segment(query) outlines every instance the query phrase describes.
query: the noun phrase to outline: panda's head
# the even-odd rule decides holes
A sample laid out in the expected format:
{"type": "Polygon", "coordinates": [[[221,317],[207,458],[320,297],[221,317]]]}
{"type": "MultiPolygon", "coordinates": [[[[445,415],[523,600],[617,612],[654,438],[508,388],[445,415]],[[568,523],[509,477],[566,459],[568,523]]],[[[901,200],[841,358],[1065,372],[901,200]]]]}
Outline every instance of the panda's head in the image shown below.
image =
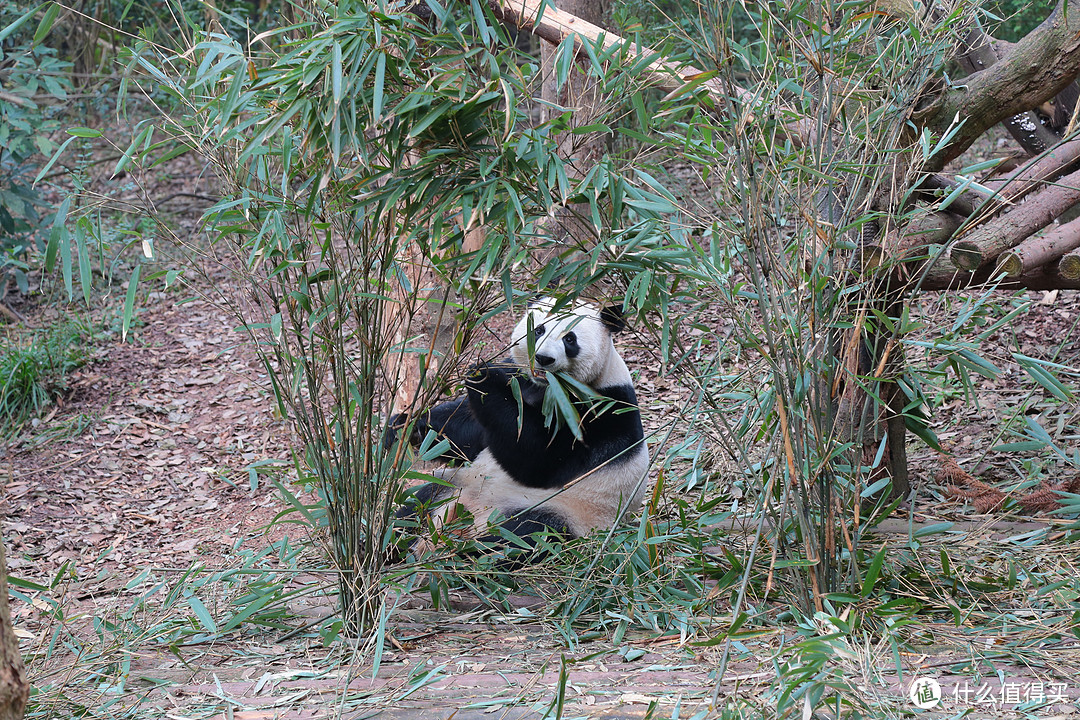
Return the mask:
{"type": "Polygon", "coordinates": [[[511,354],[516,364],[530,369],[534,375],[542,378],[545,372],[560,372],[594,388],[625,382],[627,371],[613,344],[613,334],[625,329],[625,325],[620,308],[612,307],[601,309],[585,303],[563,305],[557,308],[554,298],[543,298],[530,304],[527,312],[518,323],[513,332],[511,354]]]}

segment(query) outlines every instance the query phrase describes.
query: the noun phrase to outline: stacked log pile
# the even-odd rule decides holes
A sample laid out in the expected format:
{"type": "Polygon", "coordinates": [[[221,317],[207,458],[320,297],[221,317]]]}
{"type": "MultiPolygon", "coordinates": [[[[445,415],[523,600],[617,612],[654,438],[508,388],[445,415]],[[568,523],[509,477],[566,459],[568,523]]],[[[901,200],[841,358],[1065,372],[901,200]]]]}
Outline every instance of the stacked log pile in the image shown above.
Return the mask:
{"type": "MultiPolygon", "coordinates": [[[[1075,130],[1080,85],[1073,81],[1046,105],[1050,115],[1041,115],[1032,110],[1022,112],[1001,123],[1031,159],[1012,173],[975,183],[972,177],[951,179],[935,174],[923,182],[923,188],[937,192],[939,210],[910,224],[897,248],[903,261],[924,260],[932,243],[945,243],[946,252],[938,253],[934,261],[921,267],[921,290],[945,290],[999,279],[1003,286],[1035,289],[1080,288],[1080,220],[1057,223],[1062,216],[1080,203],[1080,135],[1075,130]]],[[[1000,48],[1009,51],[1005,43],[991,39],[976,26],[969,31],[957,60],[970,74],[998,63],[1000,48]]]]}
{"type": "Polygon", "coordinates": [[[948,210],[932,212],[909,223],[899,242],[899,251],[907,262],[906,277],[918,280],[921,290],[946,290],[1000,279],[1002,287],[1038,289],[1080,289],[1080,218],[1061,222],[1059,218],[1080,203],[1080,137],[1061,141],[1007,177],[977,184],[986,191],[981,196],[964,188],[963,184],[976,185],[968,179],[955,180],[936,175],[923,184],[927,190],[967,196],[950,203],[948,210]],[[945,251],[938,253],[932,263],[917,264],[928,257],[931,246],[942,242],[945,251]]]}

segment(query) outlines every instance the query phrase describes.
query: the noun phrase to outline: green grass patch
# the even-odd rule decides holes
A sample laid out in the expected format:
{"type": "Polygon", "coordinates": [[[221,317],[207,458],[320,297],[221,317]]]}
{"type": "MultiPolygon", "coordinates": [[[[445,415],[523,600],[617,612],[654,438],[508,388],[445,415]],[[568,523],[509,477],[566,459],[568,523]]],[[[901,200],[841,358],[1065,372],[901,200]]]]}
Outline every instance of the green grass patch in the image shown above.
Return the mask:
{"type": "Polygon", "coordinates": [[[65,320],[46,329],[0,340],[0,435],[9,436],[20,429],[26,422],[41,415],[66,389],[68,375],[89,360],[91,348],[90,344],[91,332],[86,324],[76,320],[65,320]]]}

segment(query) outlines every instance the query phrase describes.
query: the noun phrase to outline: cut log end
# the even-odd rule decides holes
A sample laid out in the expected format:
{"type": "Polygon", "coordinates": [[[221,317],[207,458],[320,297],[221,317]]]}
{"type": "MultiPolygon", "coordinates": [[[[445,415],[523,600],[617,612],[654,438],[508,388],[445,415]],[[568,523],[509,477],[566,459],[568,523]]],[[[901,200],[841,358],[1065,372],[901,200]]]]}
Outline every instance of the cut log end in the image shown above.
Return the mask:
{"type": "Polygon", "coordinates": [[[965,271],[973,272],[981,266],[984,258],[982,250],[975,243],[963,241],[960,241],[954,245],[950,253],[950,259],[953,265],[965,271]]]}
{"type": "Polygon", "coordinates": [[[997,272],[1003,272],[1009,277],[1018,277],[1024,273],[1024,264],[1023,259],[1020,254],[1014,251],[1007,251],[999,257],[997,268],[997,272]]]}
{"type": "Polygon", "coordinates": [[[1080,280],[1080,252],[1071,252],[1064,255],[1059,261],[1058,270],[1061,276],[1070,280],[1080,280]]]}

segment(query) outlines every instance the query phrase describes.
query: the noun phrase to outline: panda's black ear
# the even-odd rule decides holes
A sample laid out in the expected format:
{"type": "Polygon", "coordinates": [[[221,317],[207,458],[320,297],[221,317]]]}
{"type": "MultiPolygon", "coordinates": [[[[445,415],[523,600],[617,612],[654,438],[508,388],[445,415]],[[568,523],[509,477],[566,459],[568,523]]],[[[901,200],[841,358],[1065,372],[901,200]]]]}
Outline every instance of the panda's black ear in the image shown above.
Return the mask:
{"type": "Polygon", "coordinates": [[[611,333],[618,333],[626,329],[626,324],[621,305],[609,305],[604,307],[600,311],[600,319],[604,326],[608,328],[611,333]]]}

